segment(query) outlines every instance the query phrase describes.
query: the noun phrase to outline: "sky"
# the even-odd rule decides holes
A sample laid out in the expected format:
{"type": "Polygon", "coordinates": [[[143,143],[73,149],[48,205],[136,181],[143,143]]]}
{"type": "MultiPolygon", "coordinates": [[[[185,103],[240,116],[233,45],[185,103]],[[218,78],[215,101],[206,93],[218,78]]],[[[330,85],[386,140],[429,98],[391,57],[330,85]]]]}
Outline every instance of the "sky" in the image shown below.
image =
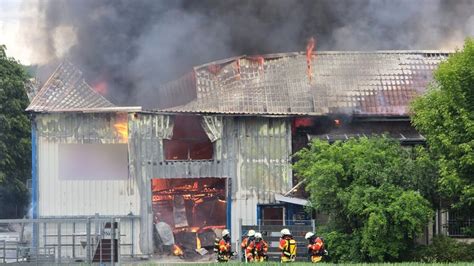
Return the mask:
{"type": "Polygon", "coordinates": [[[16,36],[15,36],[18,31],[20,24],[20,17],[19,6],[20,2],[12,0],[0,0],[0,43],[7,45],[8,49],[7,53],[11,56],[18,56],[22,49],[15,45],[16,40],[16,36]]]}
{"type": "Polygon", "coordinates": [[[24,3],[20,0],[0,0],[0,44],[6,45],[7,49],[7,55],[15,58],[24,64],[30,64],[34,59],[33,52],[30,45],[26,44],[25,40],[21,34],[21,22],[23,19],[28,20],[34,19],[26,12],[22,12],[20,9],[24,3]]]}

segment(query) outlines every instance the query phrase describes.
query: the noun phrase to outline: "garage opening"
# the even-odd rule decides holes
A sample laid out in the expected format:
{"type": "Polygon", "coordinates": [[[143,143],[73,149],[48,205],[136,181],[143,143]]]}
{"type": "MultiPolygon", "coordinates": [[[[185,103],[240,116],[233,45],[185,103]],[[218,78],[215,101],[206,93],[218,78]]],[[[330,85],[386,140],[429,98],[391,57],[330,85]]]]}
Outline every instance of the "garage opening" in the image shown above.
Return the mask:
{"type": "Polygon", "coordinates": [[[227,205],[227,178],[170,178],[168,179],[152,179],[152,202],[154,218],[154,231],[155,253],[178,256],[183,259],[192,260],[197,260],[212,255],[213,244],[215,239],[226,226],[227,219],[226,215],[227,205]]]}

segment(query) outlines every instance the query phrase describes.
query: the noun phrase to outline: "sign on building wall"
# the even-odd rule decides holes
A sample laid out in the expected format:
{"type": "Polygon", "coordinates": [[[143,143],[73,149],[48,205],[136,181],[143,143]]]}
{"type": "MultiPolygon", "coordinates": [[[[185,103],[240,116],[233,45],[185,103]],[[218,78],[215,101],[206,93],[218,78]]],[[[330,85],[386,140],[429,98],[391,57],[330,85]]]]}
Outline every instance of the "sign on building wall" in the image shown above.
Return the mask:
{"type": "Polygon", "coordinates": [[[127,144],[59,144],[59,178],[63,180],[89,180],[93,179],[104,180],[122,180],[128,178],[128,148],[127,144]]]}

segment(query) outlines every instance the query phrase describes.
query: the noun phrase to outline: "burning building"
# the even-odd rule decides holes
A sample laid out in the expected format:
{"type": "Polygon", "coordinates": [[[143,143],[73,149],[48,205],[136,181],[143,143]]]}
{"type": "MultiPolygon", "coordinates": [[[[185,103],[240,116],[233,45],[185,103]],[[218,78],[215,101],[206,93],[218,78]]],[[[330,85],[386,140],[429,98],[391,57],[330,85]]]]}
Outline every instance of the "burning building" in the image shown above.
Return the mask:
{"type": "Polygon", "coordinates": [[[276,54],[255,57],[241,56],[198,66],[185,76],[160,88],[156,97],[158,109],[117,106],[84,82],[80,72],[67,62],[61,64],[33,99],[27,110],[32,116],[33,174],[33,218],[102,215],[138,215],[141,221],[130,238],[139,245],[141,254],[150,254],[157,249],[156,242],[160,243],[160,249],[168,248],[177,255],[184,255],[186,247],[198,250],[212,244],[213,238],[222,228],[230,228],[235,242],[239,237],[239,223],[255,224],[260,221],[273,224],[284,224],[286,220],[310,219],[303,209],[304,199],[296,197],[297,185],[291,169],[291,155],[314,138],[333,140],[386,133],[407,145],[422,143],[425,139],[410,126],[408,104],[414,97],[423,93],[432,79],[433,71],[449,53],[436,51],[324,52],[276,54]]]}

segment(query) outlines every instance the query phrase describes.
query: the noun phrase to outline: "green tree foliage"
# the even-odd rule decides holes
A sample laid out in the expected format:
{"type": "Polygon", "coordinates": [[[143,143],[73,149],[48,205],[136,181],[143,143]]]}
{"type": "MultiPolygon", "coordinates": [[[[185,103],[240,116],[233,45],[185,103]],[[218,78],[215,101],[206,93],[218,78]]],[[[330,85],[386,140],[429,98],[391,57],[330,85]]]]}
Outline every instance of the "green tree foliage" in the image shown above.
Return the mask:
{"type": "Polygon", "coordinates": [[[421,233],[433,215],[429,201],[422,194],[430,195],[433,188],[429,187],[421,191],[415,188],[430,175],[430,164],[423,160],[414,159],[412,152],[401,147],[399,143],[385,137],[355,139],[331,144],[324,141],[316,140],[307,148],[295,154],[298,160],[294,166],[297,175],[307,179],[306,189],[310,194],[309,198],[312,208],[329,214],[330,220],[325,234],[333,259],[338,262],[345,261],[392,261],[401,260],[402,254],[413,246],[414,239],[421,233]]]}
{"type": "Polygon", "coordinates": [[[446,200],[448,207],[455,206],[462,207],[466,212],[469,208],[472,215],[474,213],[474,83],[474,39],[466,39],[463,51],[459,51],[449,57],[447,61],[443,62],[434,74],[435,82],[425,95],[415,100],[412,105],[412,124],[426,137],[429,148],[430,154],[438,165],[440,177],[438,183],[439,192],[446,200]]]}
{"type": "Polygon", "coordinates": [[[28,99],[24,87],[27,80],[27,76],[22,66],[14,60],[6,57],[5,46],[0,46],[0,218],[11,218],[17,216],[22,216],[28,201],[28,195],[26,185],[26,181],[31,175],[31,154],[30,131],[30,123],[28,117],[24,111],[28,103],[28,99]]]}
{"type": "Polygon", "coordinates": [[[416,248],[411,255],[414,260],[423,262],[428,263],[451,263],[464,261],[467,262],[474,262],[474,243],[466,243],[460,242],[450,237],[444,236],[435,236],[432,241],[432,243],[426,246],[423,245],[416,248]]]}

